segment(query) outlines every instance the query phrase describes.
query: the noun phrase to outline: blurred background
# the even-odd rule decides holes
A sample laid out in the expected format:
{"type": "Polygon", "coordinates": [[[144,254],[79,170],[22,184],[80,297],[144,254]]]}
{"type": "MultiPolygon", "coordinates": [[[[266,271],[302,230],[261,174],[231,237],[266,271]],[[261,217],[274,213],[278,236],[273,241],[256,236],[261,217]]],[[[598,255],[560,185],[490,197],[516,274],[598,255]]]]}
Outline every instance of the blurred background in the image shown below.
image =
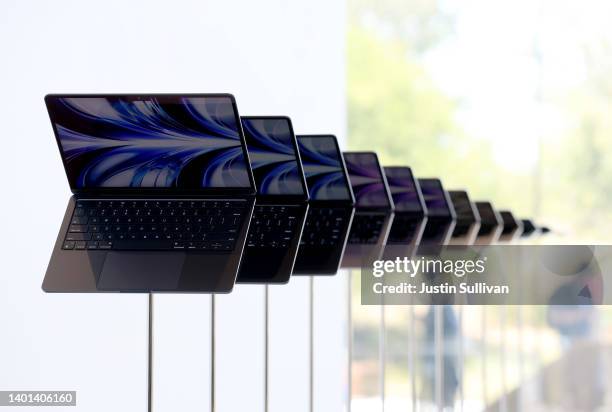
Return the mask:
{"type": "MultiPolygon", "coordinates": [[[[376,149],[384,165],[410,165],[418,177],[439,176],[447,189],[467,189],[473,200],[489,199],[498,208],[506,208],[554,228],[546,243],[607,244],[611,239],[608,223],[612,213],[612,138],[612,76],[612,28],[608,21],[612,4],[604,1],[544,1],[348,0],[347,55],[348,87],[348,146],[352,149],[376,149]]],[[[610,410],[611,404],[606,388],[612,387],[610,368],[612,311],[606,306],[594,309],[535,306],[511,307],[395,307],[377,308],[360,306],[359,273],[353,273],[353,321],[352,404],[355,410],[451,410],[610,410]],[[443,340],[434,343],[434,328],[443,330],[443,340]]]]}

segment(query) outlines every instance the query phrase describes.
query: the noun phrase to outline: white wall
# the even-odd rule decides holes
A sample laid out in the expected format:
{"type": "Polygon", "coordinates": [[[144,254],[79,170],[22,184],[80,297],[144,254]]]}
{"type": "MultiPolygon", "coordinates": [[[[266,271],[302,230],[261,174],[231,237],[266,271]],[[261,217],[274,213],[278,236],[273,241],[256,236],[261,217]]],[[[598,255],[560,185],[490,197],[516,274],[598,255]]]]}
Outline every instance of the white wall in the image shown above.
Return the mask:
{"type": "MultiPolygon", "coordinates": [[[[78,390],[78,406],[71,411],[143,410],[146,406],[146,382],[147,304],[145,295],[46,295],[39,289],[69,192],[43,102],[45,92],[234,92],[242,114],[287,114],[293,118],[296,132],[333,132],[345,138],[344,2],[313,0],[306,2],[264,1],[153,1],[149,0],[53,1],[4,0],[0,8],[0,112],[3,154],[0,164],[3,189],[0,204],[2,234],[0,241],[0,389],[33,390],[78,390]]],[[[159,410],[206,410],[210,401],[210,298],[203,296],[160,296],[156,298],[155,407],[159,410]]],[[[252,382],[260,375],[263,332],[262,287],[239,286],[234,294],[218,299],[217,326],[217,404],[220,410],[262,410],[262,381],[252,382]],[[247,348],[238,357],[230,354],[241,347],[247,348]]],[[[282,288],[276,288],[271,295],[271,346],[275,350],[271,363],[271,404],[275,410],[304,410],[303,392],[292,402],[285,394],[304,389],[309,381],[303,362],[308,347],[303,337],[308,311],[306,278],[282,288]]],[[[315,385],[318,410],[341,410],[345,404],[341,394],[345,371],[335,366],[347,343],[336,338],[346,326],[335,309],[345,307],[341,276],[316,283],[315,290],[323,289],[314,309],[321,333],[332,333],[326,346],[317,335],[314,365],[335,365],[320,376],[330,385],[315,385]],[[334,316],[323,316],[328,307],[334,316]]]]}

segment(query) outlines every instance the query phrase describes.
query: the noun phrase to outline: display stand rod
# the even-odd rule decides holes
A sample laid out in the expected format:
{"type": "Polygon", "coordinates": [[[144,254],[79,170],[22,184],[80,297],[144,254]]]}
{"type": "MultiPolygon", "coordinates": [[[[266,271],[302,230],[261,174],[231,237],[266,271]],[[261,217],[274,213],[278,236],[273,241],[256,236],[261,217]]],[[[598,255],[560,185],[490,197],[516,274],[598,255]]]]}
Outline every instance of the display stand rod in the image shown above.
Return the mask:
{"type": "Polygon", "coordinates": [[[457,335],[458,341],[458,373],[457,371],[458,376],[460,412],[464,412],[464,363],[465,359],[464,346],[464,310],[463,303],[457,307],[458,315],[458,331],[457,335]]]}
{"type": "Polygon", "coordinates": [[[215,400],[215,341],[215,296],[214,293],[211,297],[211,390],[211,399],[210,397],[211,412],[214,412],[216,407],[215,400]]]}
{"type": "Polygon", "coordinates": [[[269,408],[269,286],[265,284],[264,295],[264,411],[268,412],[269,408]]]}
{"type": "Polygon", "coordinates": [[[347,411],[351,412],[352,400],[352,363],[353,341],[352,307],[352,271],[350,270],[346,273],[348,282],[347,287],[348,300],[347,298],[347,322],[348,320],[347,330],[348,334],[347,347],[348,362],[347,367],[347,411]]]}
{"type": "Polygon", "coordinates": [[[440,412],[444,410],[444,401],[443,397],[444,391],[443,384],[444,386],[444,368],[443,370],[444,344],[443,313],[444,307],[440,304],[433,306],[434,314],[434,349],[435,397],[436,409],[440,412]]]}
{"type": "Polygon", "coordinates": [[[416,332],[416,328],[415,321],[416,323],[415,308],[412,296],[411,297],[409,316],[410,325],[409,330],[409,340],[410,344],[409,355],[409,366],[411,382],[411,391],[412,411],[417,411],[417,400],[416,369],[416,361],[415,361],[417,346],[416,332]]]}
{"type": "Polygon", "coordinates": [[[310,412],[314,412],[314,279],[311,275],[309,278],[309,408],[310,412]]]}
{"type": "Polygon", "coordinates": [[[385,410],[385,402],[386,380],[386,326],[385,317],[386,317],[384,301],[384,296],[382,296],[382,301],[380,307],[380,314],[379,337],[379,378],[381,405],[381,411],[384,412],[385,410]]]}
{"type": "Polygon", "coordinates": [[[148,389],[147,404],[147,408],[148,412],[151,412],[153,408],[152,404],[153,392],[152,393],[153,385],[153,293],[150,292],[148,295],[148,352],[147,383],[148,389]]]}

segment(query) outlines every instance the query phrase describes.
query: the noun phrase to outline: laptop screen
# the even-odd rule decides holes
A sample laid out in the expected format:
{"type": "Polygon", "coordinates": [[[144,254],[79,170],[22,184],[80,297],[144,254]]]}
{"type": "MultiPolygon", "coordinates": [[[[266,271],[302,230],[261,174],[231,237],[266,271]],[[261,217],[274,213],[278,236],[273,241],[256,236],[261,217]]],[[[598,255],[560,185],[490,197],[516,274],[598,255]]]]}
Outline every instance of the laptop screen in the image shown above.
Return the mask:
{"type": "Polygon", "coordinates": [[[231,95],[187,96],[162,95],[136,96],[107,95],[103,96],[47,96],[46,101],[71,187],[79,189],[112,188],[174,188],[191,190],[213,188],[252,188],[248,163],[238,121],[237,110],[231,95]]]}
{"type": "Polygon", "coordinates": [[[322,201],[343,201],[352,202],[352,197],[343,165],[341,155],[335,136],[331,135],[326,135],[322,136],[297,136],[300,154],[306,177],[309,194],[311,200],[322,201]]]}
{"type": "Polygon", "coordinates": [[[285,117],[242,117],[241,119],[246,139],[251,165],[259,195],[294,195],[306,197],[306,190],[292,127],[289,119],[285,117]]]}
{"type": "Polygon", "coordinates": [[[392,208],[392,205],[384,177],[376,154],[372,152],[347,152],[343,153],[346,164],[350,182],[355,196],[357,207],[392,208]]]}
{"type": "Polygon", "coordinates": [[[499,223],[498,218],[494,209],[490,202],[476,202],[475,205],[476,206],[483,224],[489,224],[496,225],[499,223]]]}
{"type": "Polygon", "coordinates": [[[393,200],[395,206],[395,210],[399,212],[423,212],[420,192],[409,167],[384,167],[384,171],[393,200]]]}
{"type": "Polygon", "coordinates": [[[451,217],[452,215],[441,183],[439,179],[417,179],[420,186],[429,216],[451,217]]]}
{"type": "Polygon", "coordinates": [[[468,195],[466,191],[448,191],[451,200],[456,214],[457,220],[469,222],[474,222],[479,220],[479,218],[476,213],[477,213],[474,209],[468,195]]]}

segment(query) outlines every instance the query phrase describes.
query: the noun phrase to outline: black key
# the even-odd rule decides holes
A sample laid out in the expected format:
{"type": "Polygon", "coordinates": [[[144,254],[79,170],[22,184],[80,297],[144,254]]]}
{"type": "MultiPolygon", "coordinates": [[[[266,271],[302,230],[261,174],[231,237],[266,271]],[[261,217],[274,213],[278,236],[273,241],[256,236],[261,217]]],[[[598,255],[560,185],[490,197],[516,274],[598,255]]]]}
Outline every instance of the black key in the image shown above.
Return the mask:
{"type": "Polygon", "coordinates": [[[98,242],[96,241],[91,241],[87,242],[87,249],[93,250],[91,249],[97,249],[98,247],[98,242]]]}
{"type": "Polygon", "coordinates": [[[112,243],[108,241],[102,241],[98,242],[98,248],[101,249],[111,249],[112,245],[112,243]]]}
{"type": "Polygon", "coordinates": [[[211,243],[210,244],[210,248],[213,250],[219,250],[228,251],[233,249],[233,243],[231,242],[213,242],[211,243]]]}
{"type": "Polygon", "coordinates": [[[65,240],[68,241],[83,241],[90,240],[91,238],[91,234],[89,233],[68,233],[65,240]]]}
{"type": "Polygon", "coordinates": [[[70,225],[69,230],[70,233],[86,233],[88,230],[88,226],[86,225],[70,225]]]}
{"type": "Polygon", "coordinates": [[[88,222],[88,217],[86,216],[82,216],[80,217],[74,216],[71,221],[71,224],[74,225],[86,225],[88,222]]]}
{"type": "Polygon", "coordinates": [[[169,250],[174,248],[173,242],[166,240],[151,240],[143,241],[123,240],[117,239],[112,242],[112,249],[115,250],[169,250]]]}
{"type": "Polygon", "coordinates": [[[86,242],[84,241],[77,241],[75,245],[75,249],[79,250],[83,250],[86,249],[86,242]]]}
{"type": "Polygon", "coordinates": [[[65,241],[63,245],[63,249],[68,250],[74,249],[75,245],[75,242],[73,241],[65,241]]]}

